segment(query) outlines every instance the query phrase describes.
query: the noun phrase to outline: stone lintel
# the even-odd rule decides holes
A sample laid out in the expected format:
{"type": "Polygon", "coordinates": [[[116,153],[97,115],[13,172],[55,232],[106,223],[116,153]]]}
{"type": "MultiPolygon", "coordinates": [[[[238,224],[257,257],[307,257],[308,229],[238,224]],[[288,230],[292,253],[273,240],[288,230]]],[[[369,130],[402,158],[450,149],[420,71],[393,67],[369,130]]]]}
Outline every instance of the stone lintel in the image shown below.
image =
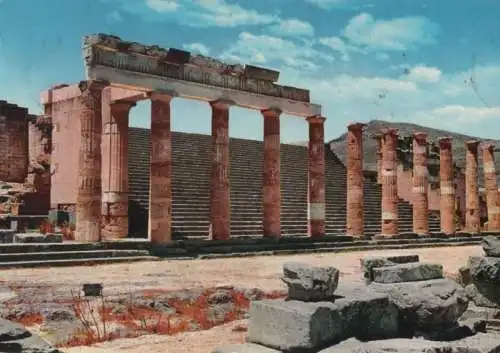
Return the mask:
{"type": "Polygon", "coordinates": [[[306,118],[306,121],[310,124],[322,124],[325,122],[326,118],[326,117],[321,116],[317,115],[313,116],[310,116],[306,118]]]}
{"type": "Polygon", "coordinates": [[[361,122],[352,122],[348,124],[347,128],[352,131],[361,130],[365,127],[366,127],[366,124],[361,122]]]}
{"type": "MultiPolygon", "coordinates": [[[[137,90],[146,90],[150,91],[161,90],[169,90],[177,92],[178,96],[183,98],[199,100],[210,102],[215,100],[224,99],[234,101],[236,105],[245,108],[259,110],[265,109],[269,107],[276,107],[286,114],[305,117],[313,115],[321,115],[321,107],[322,106],[301,100],[265,94],[259,91],[259,93],[218,86],[197,82],[173,78],[129,70],[120,70],[101,65],[95,65],[87,67],[87,75],[89,79],[107,80],[114,86],[121,86],[136,87],[137,90]]],[[[282,86],[272,86],[272,90],[283,90],[287,91],[289,95],[302,94],[300,89],[293,88],[282,86]]],[[[219,75],[219,80],[225,80],[225,75],[229,81],[230,76],[216,73],[210,73],[213,75],[219,75]]],[[[253,84],[257,83],[252,81],[253,84]]]]}

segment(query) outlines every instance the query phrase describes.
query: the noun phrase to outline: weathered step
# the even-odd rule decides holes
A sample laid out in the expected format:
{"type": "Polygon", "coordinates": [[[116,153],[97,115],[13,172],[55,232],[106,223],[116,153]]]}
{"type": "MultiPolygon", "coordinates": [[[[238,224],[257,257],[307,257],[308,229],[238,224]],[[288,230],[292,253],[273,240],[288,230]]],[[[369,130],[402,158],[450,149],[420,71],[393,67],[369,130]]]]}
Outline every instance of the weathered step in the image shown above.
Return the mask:
{"type": "Polygon", "coordinates": [[[17,261],[9,262],[0,262],[0,268],[6,269],[13,268],[58,267],[84,266],[93,265],[97,265],[114,263],[127,262],[150,261],[158,261],[159,257],[149,256],[128,256],[126,257],[95,258],[84,258],[74,259],[54,260],[17,261]]]}
{"type": "Polygon", "coordinates": [[[82,259],[109,258],[117,258],[149,256],[151,254],[146,250],[84,250],[82,251],[57,251],[40,252],[18,253],[4,253],[0,254],[0,263],[9,262],[37,261],[58,260],[65,260],[69,259],[73,260],[82,259]]]}

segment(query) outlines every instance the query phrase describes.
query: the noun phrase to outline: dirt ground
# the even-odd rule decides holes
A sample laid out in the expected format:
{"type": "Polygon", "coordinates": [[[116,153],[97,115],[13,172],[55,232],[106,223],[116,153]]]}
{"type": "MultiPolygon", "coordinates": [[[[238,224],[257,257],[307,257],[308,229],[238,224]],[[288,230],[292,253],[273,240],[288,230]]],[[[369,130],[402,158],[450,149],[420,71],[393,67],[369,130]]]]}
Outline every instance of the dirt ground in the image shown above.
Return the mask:
{"type": "MultiPolygon", "coordinates": [[[[196,287],[212,287],[230,285],[246,288],[257,288],[268,291],[275,290],[282,290],[286,288],[279,278],[283,263],[289,261],[299,261],[314,265],[328,265],[336,267],[341,271],[341,282],[363,282],[359,259],[366,256],[401,254],[420,254],[420,261],[441,263],[447,273],[455,273],[458,268],[466,264],[469,256],[484,255],[481,246],[458,247],[353,252],[336,254],[332,253],[300,255],[202,260],[174,260],[154,262],[144,262],[68,268],[52,268],[7,270],[0,273],[0,281],[5,284],[14,283],[18,285],[22,283],[49,285],[61,293],[80,288],[83,283],[96,282],[103,283],[105,295],[123,294],[140,288],[177,290],[196,287]]],[[[185,353],[208,353],[218,346],[229,343],[244,342],[245,333],[233,328],[247,324],[245,320],[231,323],[208,330],[167,336],[143,336],[139,338],[117,340],[96,345],[92,347],[80,347],[65,349],[69,353],[148,352],[185,353]]]]}

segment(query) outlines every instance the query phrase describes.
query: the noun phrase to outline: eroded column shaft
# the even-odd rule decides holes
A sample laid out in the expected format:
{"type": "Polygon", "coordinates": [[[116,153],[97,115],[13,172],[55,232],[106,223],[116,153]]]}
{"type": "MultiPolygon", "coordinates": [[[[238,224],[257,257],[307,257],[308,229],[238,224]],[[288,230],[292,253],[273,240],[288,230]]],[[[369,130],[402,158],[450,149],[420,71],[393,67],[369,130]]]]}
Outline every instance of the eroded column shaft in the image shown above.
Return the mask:
{"type": "Polygon", "coordinates": [[[280,111],[272,109],[262,111],[264,119],[264,151],[263,174],[263,232],[265,237],[281,237],[281,232],[280,218],[281,206],[280,168],[280,111]]]}
{"type": "Polygon", "coordinates": [[[377,183],[381,185],[382,180],[381,176],[382,166],[382,134],[378,134],[373,137],[376,141],[377,148],[376,152],[377,158],[377,167],[376,165],[377,171],[377,183]]]}
{"type": "Polygon", "coordinates": [[[466,193],[466,213],[465,217],[466,227],[465,225],[466,231],[473,233],[478,233],[480,230],[480,211],[479,200],[478,177],[478,149],[479,141],[468,141],[466,144],[466,171],[465,175],[466,193]]]}
{"type": "Polygon", "coordinates": [[[211,211],[212,239],[217,240],[230,239],[230,192],[229,169],[229,105],[222,102],[211,102],[212,112],[212,173],[211,196],[211,211]]]}
{"type": "Polygon", "coordinates": [[[415,133],[413,137],[413,220],[413,232],[419,235],[427,235],[429,232],[429,219],[428,196],[428,181],[427,158],[427,134],[419,132],[421,133],[415,133]]]}
{"type": "Polygon", "coordinates": [[[109,88],[104,90],[103,103],[103,138],[102,142],[103,160],[102,176],[103,182],[103,203],[102,207],[103,223],[103,238],[108,239],[126,238],[128,235],[128,227],[129,223],[128,212],[128,194],[129,190],[128,179],[128,139],[129,111],[136,104],[133,102],[110,102],[110,96],[111,92],[109,88]]]}
{"type": "Polygon", "coordinates": [[[324,132],[324,125],[325,117],[314,116],[307,118],[309,128],[308,171],[308,212],[309,232],[311,237],[320,237],[325,235],[325,155],[324,132]]]}
{"type": "Polygon", "coordinates": [[[396,129],[386,129],[382,131],[383,136],[382,147],[382,168],[381,172],[382,190],[382,209],[381,213],[382,223],[382,236],[394,236],[398,234],[398,200],[397,177],[397,155],[396,150],[397,146],[398,134],[396,129]]]}
{"type": "Polygon", "coordinates": [[[101,237],[101,210],[102,188],[101,170],[102,156],[101,151],[102,129],[102,91],[106,87],[106,83],[97,81],[81,81],[79,85],[81,92],[80,101],[81,105],[80,118],[80,131],[81,133],[79,153],[79,176],[77,192],[76,209],[76,219],[75,240],[83,242],[93,242],[100,241],[101,237]]]}
{"type": "Polygon", "coordinates": [[[347,217],[346,222],[346,234],[357,237],[363,236],[364,230],[364,199],[363,190],[364,186],[363,165],[363,128],[366,124],[358,123],[348,124],[347,147],[347,192],[346,213],[347,217]]]}
{"type": "Polygon", "coordinates": [[[487,144],[482,147],[484,181],[486,192],[486,198],[488,218],[488,231],[496,232],[500,231],[500,209],[498,201],[498,187],[496,177],[496,171],[494,159],[494,144],[487,144]]]}
{"type": "Polygon", "coordinates": [[[172,216],[171,155],[171,136],[170,105],[171,97],[166,95],[155,94],[151,96],[151,149],[150,174],[149,226],[148,232],[150,241],[154,244],[164,244],[171,241],[172,216]]]}
{"type": "Polygon", "coordinates": [[[448,235],[455,233],[455,224],[454,220],[455,206],[455,195],[454,178],[453,167],[452,144],[452,139],[447,137],[439,139],[440,155],[440,210],[441,232],[448,235]]]}

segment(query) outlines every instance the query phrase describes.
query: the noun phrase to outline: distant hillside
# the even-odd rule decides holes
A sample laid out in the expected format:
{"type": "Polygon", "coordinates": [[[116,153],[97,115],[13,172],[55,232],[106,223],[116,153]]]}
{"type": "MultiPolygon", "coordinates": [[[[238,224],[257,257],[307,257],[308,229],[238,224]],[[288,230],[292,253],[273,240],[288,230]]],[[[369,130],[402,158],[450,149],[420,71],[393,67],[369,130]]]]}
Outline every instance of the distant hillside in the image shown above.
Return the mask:
{"type": "MultiPolygon", "coordinates": [[[[453,138],[453,150],[454,160],[457,166],[465,168],[465,141],[475,139],[485,142],[492,142],[500,149],[500,140],[483,139],[478,137],[455,133],[414,124],[398,122],[391,122],[379,120],[373,120],[368,122],[364,132],[364,166],[365,170],[376,170],[376,141],[372,138],[383,128],[391,127],[399,130],[399,136],[410,136],[417,131],[426,132],[431,140],[435,141],[440,137],[448,136],[453,138]]],[[[347,132],[337,138],[329,142],[331,148],[337,154],[345,165],[346,159],[346,142],[347,132]]],[[[500,174],[500,156],[497,151],[496,156],[496,163],[497,173],[500,174]]],[[[481,152],[479,157],[481,160],[481,152]]]]}

